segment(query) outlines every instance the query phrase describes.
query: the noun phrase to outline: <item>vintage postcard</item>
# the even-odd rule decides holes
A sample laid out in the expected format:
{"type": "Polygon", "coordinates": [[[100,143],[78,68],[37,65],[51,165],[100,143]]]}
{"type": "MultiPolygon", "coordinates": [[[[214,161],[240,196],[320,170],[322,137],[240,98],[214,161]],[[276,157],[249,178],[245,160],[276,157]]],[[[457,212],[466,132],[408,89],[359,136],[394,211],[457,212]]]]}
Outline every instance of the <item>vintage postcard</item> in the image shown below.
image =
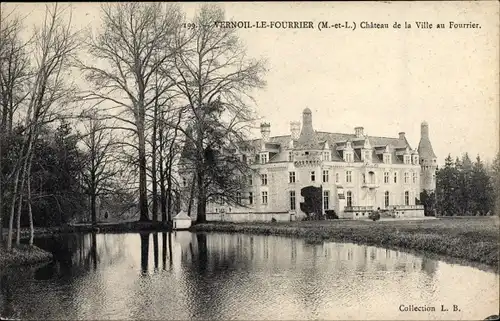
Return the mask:
{"type": "Polygon", "coordinates": [[[0,320],[499,320],[500,139],[499,122],[499,1],[411,2],[130,2],[0,3],[0,320]]]}

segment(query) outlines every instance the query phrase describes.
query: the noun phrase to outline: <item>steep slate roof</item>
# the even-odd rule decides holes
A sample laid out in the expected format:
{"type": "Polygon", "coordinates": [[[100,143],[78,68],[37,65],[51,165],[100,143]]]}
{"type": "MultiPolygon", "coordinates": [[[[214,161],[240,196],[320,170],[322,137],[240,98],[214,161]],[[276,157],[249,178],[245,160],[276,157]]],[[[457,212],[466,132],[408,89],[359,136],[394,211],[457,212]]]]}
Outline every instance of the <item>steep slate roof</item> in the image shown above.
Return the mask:
{"type": "MultiPolygon", "coordinates": [[[[327,141],[332,152],[331,157],[332,161],[343,161],[342,152],[341,150],[337,150],[337,146],[343,146],[346,141],[350,140],[355,151],[354,156],[354,161],[361,161],[359,153],[356,150],[363,147],[365,138],[356,138],[356,134],[322,132],[316,131],[315,133],[320,146],[324,146],[323,143],[327,141]]],[[[393,163],[403,163],[402,159],[396,155],[396,149],[400,149],[408,147],[411,150],[410,146],[406,139],[388,137],[368,136],[368,138],[373,149],[372,162],[377,163],[382,163],[381,155],[377,155],[375,149],[385,148],[385,146],[390,145],[393,147],[391,154],[393,163]]],[[[268,143],[277,144],[281,146],[281,148],[288,148],[291,139],[291,135],[282,135],[278,136],[270,137],[268,143]]],[[[250,141],[250,145],[259,150],[262,143],[262,139],[255,139],[250,141]]],[[[294,141],[294,147],[297,147],[297,141],[294,141]]]]}

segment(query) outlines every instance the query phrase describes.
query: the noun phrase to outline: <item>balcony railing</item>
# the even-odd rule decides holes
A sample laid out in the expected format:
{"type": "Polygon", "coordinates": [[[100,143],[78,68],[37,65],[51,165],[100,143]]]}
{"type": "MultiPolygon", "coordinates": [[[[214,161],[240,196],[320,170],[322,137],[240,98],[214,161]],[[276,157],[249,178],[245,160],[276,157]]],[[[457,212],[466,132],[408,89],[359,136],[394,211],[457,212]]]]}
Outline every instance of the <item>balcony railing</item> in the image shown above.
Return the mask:
{"type": "Polygon", "coordinates": [[[424,206],[422,205],[392,205],[388,207],[388,209],[401,210],[423,210],[424,208],[424,206]]]}
{"type": "Polygon", "coordinates": [[[372,211],[374,208],[374,206],[346,206],[345,209],[346,212],[366,211],[372,211]]]}
{"type": "Polygon", "coordinates": [[[363,182],[362,185],[362,187],[371,188],[378,188],[380,185],[376,182],[363,182]]]}

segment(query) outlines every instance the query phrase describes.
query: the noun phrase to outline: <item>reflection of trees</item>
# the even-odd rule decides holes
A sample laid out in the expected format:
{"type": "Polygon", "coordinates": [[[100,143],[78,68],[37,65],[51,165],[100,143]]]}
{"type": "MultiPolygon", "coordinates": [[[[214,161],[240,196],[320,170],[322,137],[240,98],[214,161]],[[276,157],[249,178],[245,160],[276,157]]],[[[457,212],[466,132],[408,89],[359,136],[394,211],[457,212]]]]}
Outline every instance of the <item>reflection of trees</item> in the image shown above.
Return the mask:
{"type": "Polygon", "coordinates": [[[191,314],[191,318],[220,319],[224,317],[221,313],[225,308],[229,300],[228,298],[234,291],[235,284],[241,280],[236,280],[237,277],[241,277],[241,273],[236,271],[247,267],[241,263],[246,262],[246,258],[243,247],[235,247],[232,241],[235,241],[235,236],[223,235],[212,235],[208,236],[204,233],[197,233],[195,239],[195,243],[193,247],[193,255],[190,260],[183,260],[182,264],[185,266],[184,271],[187,284],[186,288],[189,292],[188,297],[190,301],[191,314]],[[223,239],[230,239],[229,243],[223,243],[223,239]],[[240,259],[245,256],[245,260],[240,259]]]}
{"type": "Polygon", "coordinates": [[[424,256],[422,259],[421,266],[422,271],[423,271],[431,278],[433,278],[437,269],[438,263],[438,261],[431,259],[428,258],[424,256]]]}
{"type": "Polygon", "coordinates": [[[141,271],[143,274],[147,274],[148,270],[149,249],[149,239],[150,233],[140,233],[141,249],[141,271]]]}
{"type": "Polygon", "coordinates": [[[156,273],[158,270],[158,261],[159,257],[158,248],[158,233],[153,233],[153,240],[154,258],[154,267],[156,273]]]}

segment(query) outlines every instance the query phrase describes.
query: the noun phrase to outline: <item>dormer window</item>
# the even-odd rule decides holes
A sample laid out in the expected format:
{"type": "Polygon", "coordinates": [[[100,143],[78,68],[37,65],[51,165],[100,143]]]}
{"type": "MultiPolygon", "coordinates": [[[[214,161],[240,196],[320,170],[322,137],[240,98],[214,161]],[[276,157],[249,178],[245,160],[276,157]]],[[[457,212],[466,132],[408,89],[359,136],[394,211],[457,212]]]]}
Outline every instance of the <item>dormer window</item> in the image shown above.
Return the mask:
{"type": "Polygon", "coordinates": [[[414,165],[418,165],[419,163],[419,159],[418,155],[413,155],[413,163],[414,165]]]}
{"type": "Polygon", "coordinates": [[[266,164],[268,161],[268,157],[267,153],[261,153],[260,156],[260,163],[262,164],[266,164]]]}
{"type": "Polygon", "coordinates": [[[288,160],[289,162],[293,162],[293,152],[291,151],[289,152],[288,153],[288,160]]]}
{"type": "Polygon", "coordinates": [[[326,161],[330,161],[330,152],[326,151],[327,152],[323,152],[323,160],[326,161]]]}
{"type": "Polygon", "coordinates": [[[369,162],[371,158],[371,152],[372,151],[368,150],[364,152],[364,160],[365,162],[369,162]]]}
{"type": "Polygon", "coordinates": [[[384,159],[384,163],[386,164],[390,164],[391,162],[391,155],[389,154],[384,154],[383,159],[384,159]]]}
{"type": "Polygon", "coordinates": [[[404,155],[404,164],[410,164],[410,155],[404,155]]]}
{"type": "Polygon", "coordinates": [[[353,153],[351,152],[345,152],[344,154],[344,158],[345,162],[351,163],[352,161],[353,163],[353,153]]]}

